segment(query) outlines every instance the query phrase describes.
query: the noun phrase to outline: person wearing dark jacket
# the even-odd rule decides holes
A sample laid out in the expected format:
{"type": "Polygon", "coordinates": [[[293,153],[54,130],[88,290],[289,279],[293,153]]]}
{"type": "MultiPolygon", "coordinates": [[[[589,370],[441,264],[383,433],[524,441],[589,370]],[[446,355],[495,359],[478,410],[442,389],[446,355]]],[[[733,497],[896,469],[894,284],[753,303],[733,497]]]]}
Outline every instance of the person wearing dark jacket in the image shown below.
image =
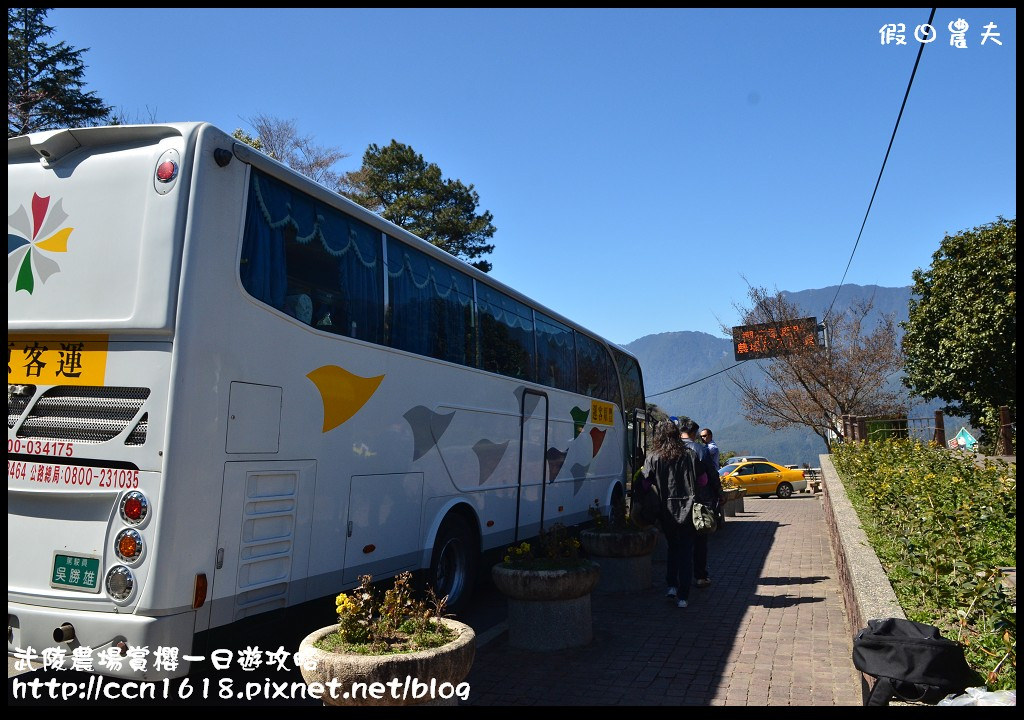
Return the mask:
{"type": "MultiPolygon", "coordinates": [[[[680,418],[680,432],[684,441],[698,456],[696,491],[697,500],[708,506],[717,514],[723,500],[723,493],[717,465],[706,445],[697,441],[699,425],[690,418],[680,418]]],[[[708,587],[711,583],[708,568],[708,535],[696,535],[694,542],[693,572],[698,588],[708,587]]]]}
{"type": "Polygon", "coordinates": [[[680,439],[679,430],[672,422],[664,421],[655,427],[650,451],[645,460],[642,475],[646,482],[655,484],[662,500],[661,526],[668,545],[666,572],[667,596],[676,599],[678,608],[687,608],[693,570],[693,547],[696,534],[691,517],[697,461],[696,454],[680,439]]]}

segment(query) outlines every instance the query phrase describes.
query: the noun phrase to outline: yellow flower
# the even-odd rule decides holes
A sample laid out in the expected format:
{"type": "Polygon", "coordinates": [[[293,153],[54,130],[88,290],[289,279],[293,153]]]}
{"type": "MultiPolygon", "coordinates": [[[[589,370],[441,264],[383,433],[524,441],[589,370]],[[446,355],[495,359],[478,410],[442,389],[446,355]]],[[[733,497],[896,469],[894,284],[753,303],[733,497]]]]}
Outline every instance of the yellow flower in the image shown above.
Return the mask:
{"type": "Polygon", "coordinates": [[[357,609],[356,603],[346,594],[342,593],[336,597],[336,611],[339,616],[355,612],[357,609]]]}

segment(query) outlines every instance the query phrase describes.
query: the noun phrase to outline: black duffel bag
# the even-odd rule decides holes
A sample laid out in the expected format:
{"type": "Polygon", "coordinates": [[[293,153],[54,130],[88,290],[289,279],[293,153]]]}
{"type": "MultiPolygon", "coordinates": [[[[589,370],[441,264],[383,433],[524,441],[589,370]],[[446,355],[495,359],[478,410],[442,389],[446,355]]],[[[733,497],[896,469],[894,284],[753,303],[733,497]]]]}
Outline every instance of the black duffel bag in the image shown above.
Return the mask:
{"type": "Polygon", "coordinates": [[[888,705],[891,699],[934,704],[950,694],[962,694],[967,687],[977,683],[977,674],[967,665],[962,646],[943,637],[936,627],[900,618],[870,619],[867,626],[857,633],[853,643],[853,661],[856,669],[876,678],[876,682],[864,704],[868,706],[888,705]]]}

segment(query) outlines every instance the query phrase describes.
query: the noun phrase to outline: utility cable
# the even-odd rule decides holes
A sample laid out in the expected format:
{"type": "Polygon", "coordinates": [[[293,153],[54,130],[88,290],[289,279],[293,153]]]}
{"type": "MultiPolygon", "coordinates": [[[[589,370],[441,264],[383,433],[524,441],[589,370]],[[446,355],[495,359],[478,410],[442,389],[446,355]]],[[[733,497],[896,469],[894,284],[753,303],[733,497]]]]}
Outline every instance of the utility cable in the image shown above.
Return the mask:
{"type": "MultiPolygon", "coordinates": [[[[876,183],[871,197],[859,232],[842,278],[830,305],[821,322],[825,323],[831,312],[840,290],[844,283],[847,274],[863,232],[884,171],[885,165],[891,151],[899,124],[906,106],[909,95],[921,58],[926,43],[920,42],[919,50],[917,56],[902,103],[876,183]]],[[[937,8],[932,8],[927,24],[934,34],[932,23],[937,8]]]]}
{"type": "Polygon", "coordinates": [[[740,361],[734,365],[715,372],[711,374],[668,390],[646,395],[645,399],[654,397],[685,388],[698,383],[722,373],[733,369],[748,361],[746,359],[740,361]]]}
{"type": "MultiPolygon", "coordinates": [[[[862,235],[882,178],[909,95],[922,55],[924,47],[927,43],[921,42],[915,62],[893,131],[861,226],[849,259],[836,292],[822,320],[822,325],[827,320],[842,287],[862,235]]],[[[732,366],[671,389],[647,395],[645,399],[669,393],[698,383],[739,366],[747,360],[743,360],[732,366]]],[[[930,28],[937,9],[932,7],[927,24],[930,28]]]]}

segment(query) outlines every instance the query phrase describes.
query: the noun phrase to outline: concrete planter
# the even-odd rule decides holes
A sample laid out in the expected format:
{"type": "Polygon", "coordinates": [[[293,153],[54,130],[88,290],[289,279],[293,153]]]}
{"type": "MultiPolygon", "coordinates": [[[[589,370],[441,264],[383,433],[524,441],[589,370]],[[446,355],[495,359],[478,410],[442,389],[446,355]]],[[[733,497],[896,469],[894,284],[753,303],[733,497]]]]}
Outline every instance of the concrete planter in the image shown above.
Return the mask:
{"type": "Polygon", "coordinates": [[[744,512],[744,497],[746,493],[746,489],[741,488],[737,489],[723,489],[723,514],[730,517],[735,516],[737,512],[744,512]]]}
{"type": "Polygon", "coordinates": [[[584,560],[582,566],[555,570],[537,570],[508,567],[500,563],[492,568],[492,578],[496,587],[508,600],[509,644],[516,648],[535,651],[550,651],[586,645],[593,639],[590,594],[600,579],[601,567],[596,563],[584,560]]]}
{"type": "Polygon", "coordinates": [[[586,530],[582,531],[580,537],[582,545],[588,556],[594,558],[601,566],[600,580],[594,591],[599,594],[619,592],[636,592],[650,589],[652,582],[652,558],[658,539],[658,531],[652,527],[642,530],[624,530],[608,531],[586,530]]]}
{"type": "Polygon", "coordinates": [[[314,644],[327,635],[338,630],[338,625],[320,628],[302,640],[299,650],[300,657],[306,659],[299,668],[307,685],[319,682],[325,689],[322,698],[324,704],[330,706],[457,705],[459,698],[454,689],[468,676],[475,656],[475,633],[469,625],[442,617],[441,622],[459,633],[455,639],[440,647],[409,653],[385,655],[363,655],[319,650],[314,644]],[[381,683],[384,688],[381,698],[363,697],[363,693],[352,693],[353,683],[365,683],[369,689],[373,683],[381,683]],[[397,698],[388,684],[396,678],[403,684],[397,688],[397,698]],[[338,689],[333,698],[328,683],[333,682],[338,689]],[[409,685],[405,691],[407,676],[409,685]]]}

